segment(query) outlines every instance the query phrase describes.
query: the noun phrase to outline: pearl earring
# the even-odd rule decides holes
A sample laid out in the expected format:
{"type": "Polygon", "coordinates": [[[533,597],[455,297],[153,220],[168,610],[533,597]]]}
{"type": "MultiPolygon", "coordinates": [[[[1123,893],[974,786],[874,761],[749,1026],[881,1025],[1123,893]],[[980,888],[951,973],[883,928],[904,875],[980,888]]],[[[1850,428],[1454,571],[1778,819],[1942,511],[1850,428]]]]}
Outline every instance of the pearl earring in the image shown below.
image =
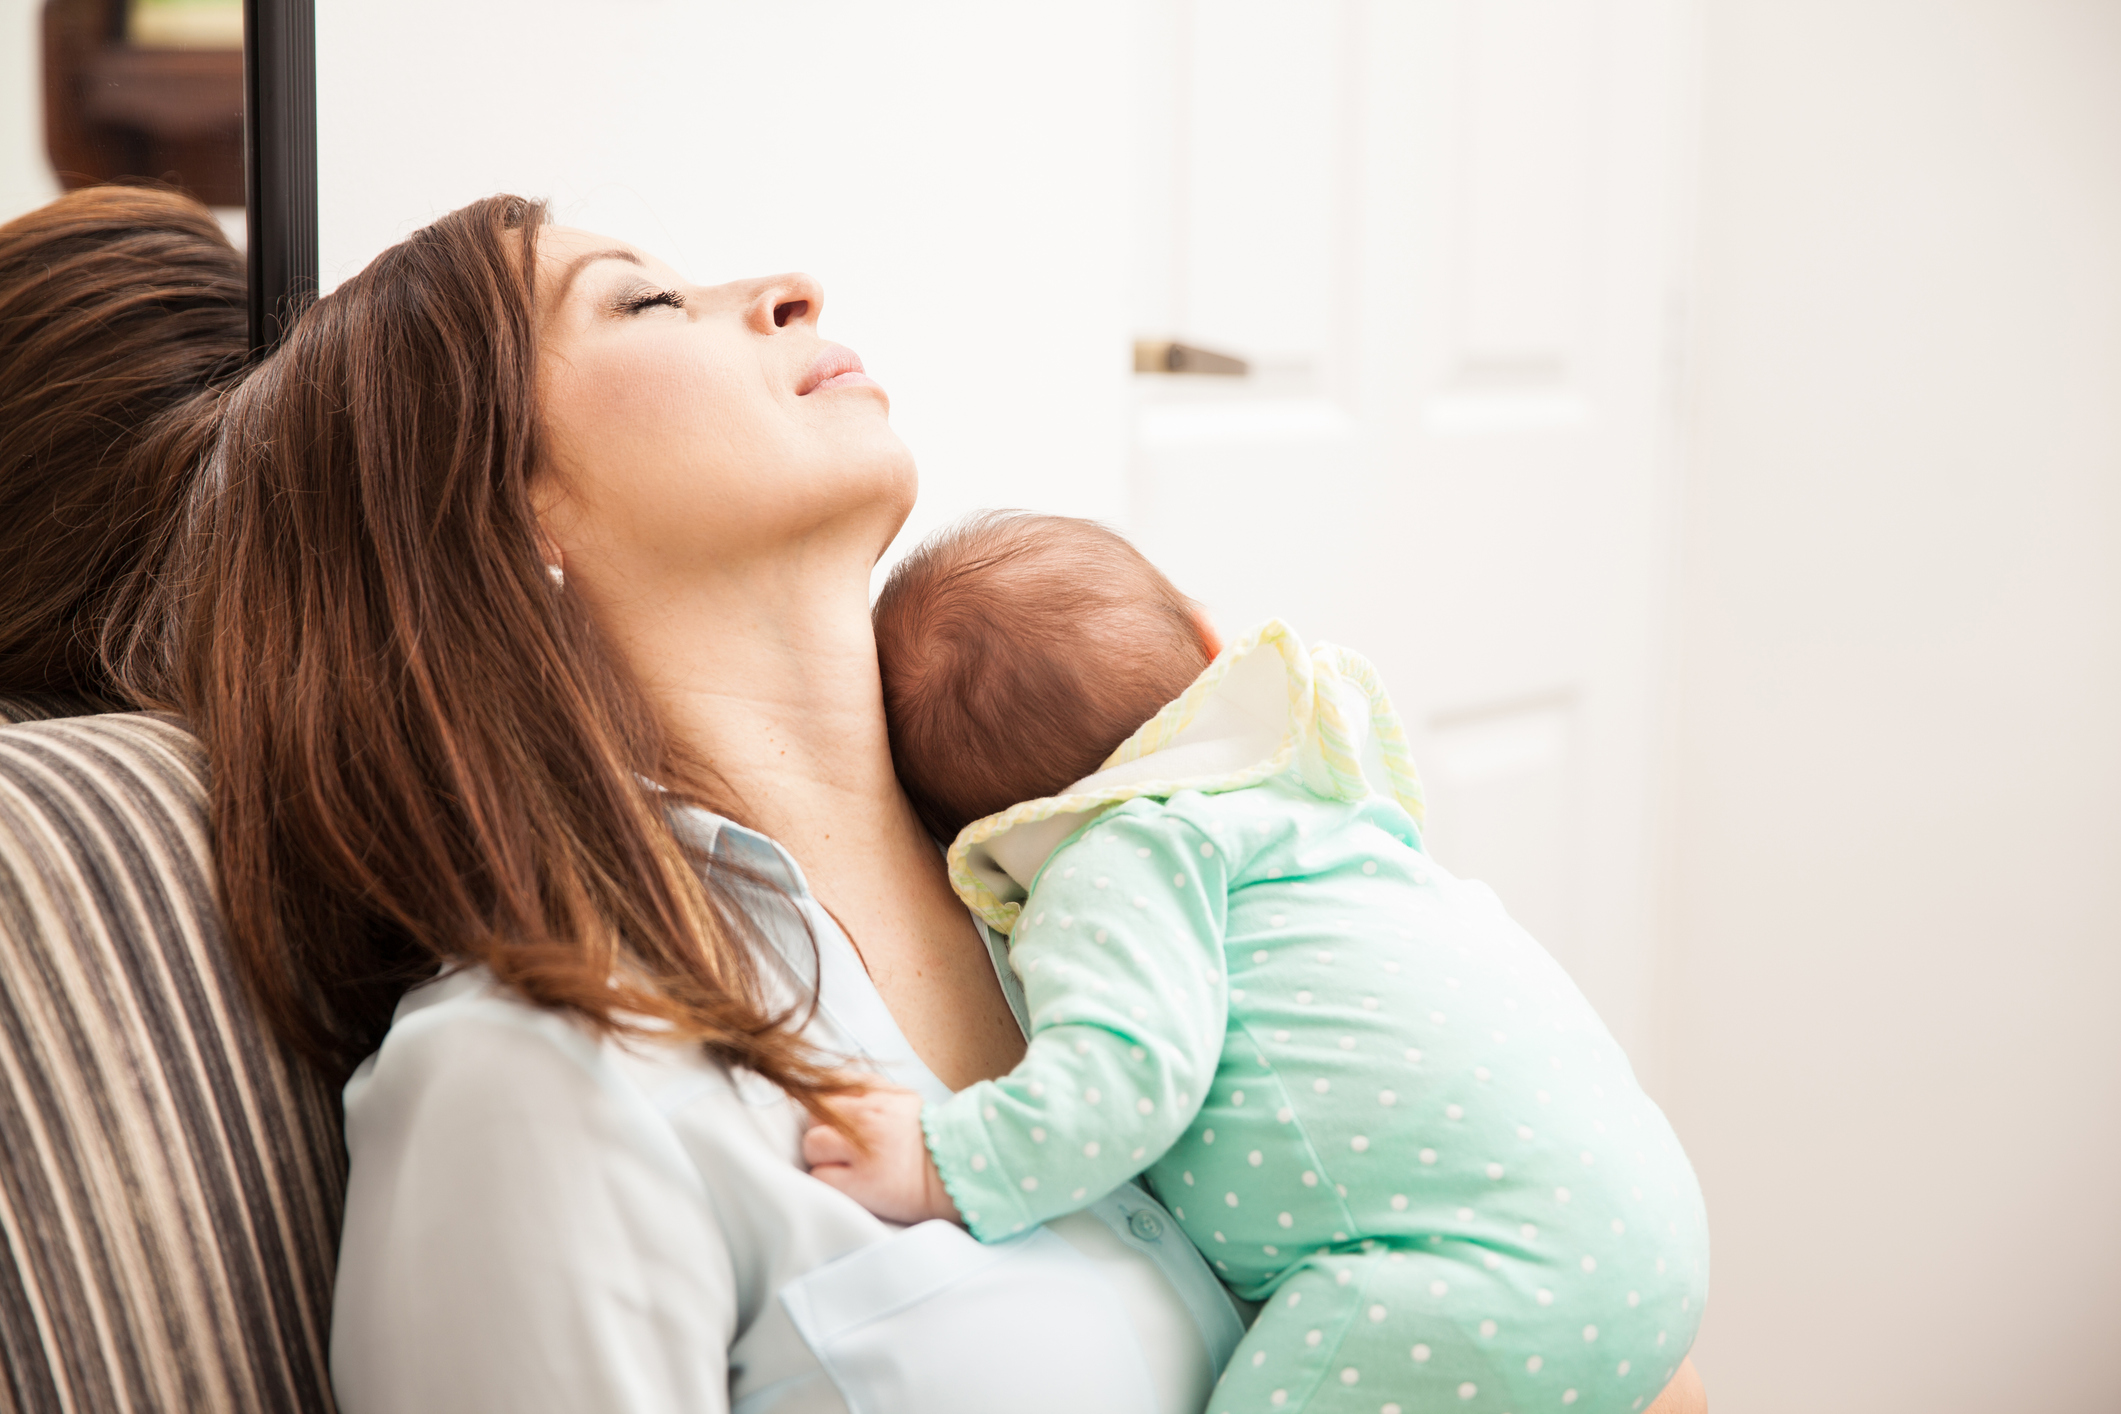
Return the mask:
{"type": "Polygon", "coordinates": [[[556,588],[564,588],[565,579],[564,570],[560,563],[548,563],[545,568],[556,588]]]}

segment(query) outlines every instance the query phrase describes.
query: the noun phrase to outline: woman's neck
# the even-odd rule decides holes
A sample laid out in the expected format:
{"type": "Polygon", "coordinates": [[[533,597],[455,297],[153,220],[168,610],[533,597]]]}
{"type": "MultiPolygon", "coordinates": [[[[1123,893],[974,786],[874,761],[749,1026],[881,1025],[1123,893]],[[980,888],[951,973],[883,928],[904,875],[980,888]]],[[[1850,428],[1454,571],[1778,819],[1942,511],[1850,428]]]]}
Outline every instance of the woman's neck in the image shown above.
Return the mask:
{"type": "Polygon", "coordinates": [[[688,590],[680,603],[630,606],[621,647],[672,733],[711,774],[720,805],[742,823],[773,838],[795,855],[820,902],[844,925],[914,1050],[952,1088],[1008,1070],[1023,1048],[976,931],[949,887],[940,851],[921,826],[893,772],[868,603],[868,561],[858,560],[825,575],[817,563],[779,565],[779,575],[758,565],[688,590]]]}
{"type": "Polygon", "coordinates": [[[693,760],[709,769],[717,805],[742,823],[774,838],[798,857],[822,894],[831,895],[839,857],[927,847],[892,769],[864,575],[849,568],[828,578],[814,573],[774,584],[753,564],[737,574],[695,586],[650,614],[633,613],[627,656],[673,736],[693,760]]]}

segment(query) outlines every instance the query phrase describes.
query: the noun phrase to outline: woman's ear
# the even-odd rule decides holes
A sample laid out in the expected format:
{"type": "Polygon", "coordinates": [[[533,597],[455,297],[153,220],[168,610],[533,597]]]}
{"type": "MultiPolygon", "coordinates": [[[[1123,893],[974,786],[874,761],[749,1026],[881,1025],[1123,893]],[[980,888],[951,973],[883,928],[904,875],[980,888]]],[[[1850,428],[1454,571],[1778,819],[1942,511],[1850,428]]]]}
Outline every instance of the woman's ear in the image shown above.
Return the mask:
{"type": "Polygon", "coordinates": [[[565,498],[550,476],[538,478],[531,486],[531,509],[536,522],[537,545],[548,574],[556,586],[565,587],[565,556],[555,529],[555,522],[564,518],[565,498]]]}
{"type": "Polygon", "coordinates": [[[1211,661],[1220,656],[1224,647],[1222,639],[1206,611],[1197,603],[1192,608],[1193,621],[1206,655],[1211,661]]]}
{"type": "Polygon", "coordinates": [[[536,539],[539,553],[544,563],[547,574],[556,586],[565,588],[565,556],[558,542],[541,521],[536,539]]]}

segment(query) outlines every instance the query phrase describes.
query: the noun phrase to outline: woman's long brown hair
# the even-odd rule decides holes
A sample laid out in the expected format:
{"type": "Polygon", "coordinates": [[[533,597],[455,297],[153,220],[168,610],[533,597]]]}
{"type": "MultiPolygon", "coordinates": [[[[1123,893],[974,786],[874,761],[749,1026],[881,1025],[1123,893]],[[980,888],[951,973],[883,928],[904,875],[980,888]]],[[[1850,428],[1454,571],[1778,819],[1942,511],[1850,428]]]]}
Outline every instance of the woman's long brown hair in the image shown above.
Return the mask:
{"type": "Polygon", "coordinates": [[[525,999],[610,1030],[646,1017],[776,1081],[806,1101],[838,1089],[795,1033],[795,1018],[762,1002],[746,880],[693,855],[674,833],[667,808],[698,781],[574,597],[549,578],[530,490],[540,462],[533,271],[542,205],[501,196],[456,211],[385,253],[300,318],[282,347],[225,398],[183,549],[165,568],[165,638],[142,634],[114,650],[134,690],[171,697],[205,741],[212,767],[212,816],[222,899],[236,956],[274,1027],[325,1064],[345,1069],[376,1045],[403,990],[452,965],[481,964],[525,999]]]}
{"type": "Polygon", "coordinates": [[[181,503],[186,463],[173,415],[240,367],[247,349],[244,263],[209,211],[190,197],[161,188],[106,186],[74,191],[0,227],[0,690],[63,691],[100,698],[113,695],[96,650],[97,628],[119,583],[148,555],[181,503]]]}

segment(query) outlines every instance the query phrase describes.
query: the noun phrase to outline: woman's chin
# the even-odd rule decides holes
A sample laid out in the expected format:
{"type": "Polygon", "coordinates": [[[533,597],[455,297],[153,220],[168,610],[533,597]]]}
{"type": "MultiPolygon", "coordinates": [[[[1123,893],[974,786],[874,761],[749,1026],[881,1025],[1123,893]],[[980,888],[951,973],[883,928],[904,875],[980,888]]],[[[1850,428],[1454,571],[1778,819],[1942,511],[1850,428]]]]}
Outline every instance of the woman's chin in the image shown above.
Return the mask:
{"type": "Polygon", "coordinates": [[[911,512],[919,490],[918,473],[911,451],[887,428],[883,437],[857,446],[844,446],[824,476],[809,483],[803,494],[804,510],[799,514],[807,532],[831,526],[852,534],[864,545],[873,540],[879,555],[889,545],[911,512]]]}
{"type": "Polygon", "coordinates": [[[882,556],[905,523],[917,499],[919,487],[917,467],[911,452],[901,445],[902,454],[892,476],[878,487],[877,504],[881,537],[877,544],[878,558],[882,556]]]}
{"type": "Polygon", "coordinates": [[[918,492],[918,472],[912,451],[886,423],[852,449],[844,465],[862,468],[858,474],[863,496],[897,507],[900,521],[910,511],[918,492]]]}

